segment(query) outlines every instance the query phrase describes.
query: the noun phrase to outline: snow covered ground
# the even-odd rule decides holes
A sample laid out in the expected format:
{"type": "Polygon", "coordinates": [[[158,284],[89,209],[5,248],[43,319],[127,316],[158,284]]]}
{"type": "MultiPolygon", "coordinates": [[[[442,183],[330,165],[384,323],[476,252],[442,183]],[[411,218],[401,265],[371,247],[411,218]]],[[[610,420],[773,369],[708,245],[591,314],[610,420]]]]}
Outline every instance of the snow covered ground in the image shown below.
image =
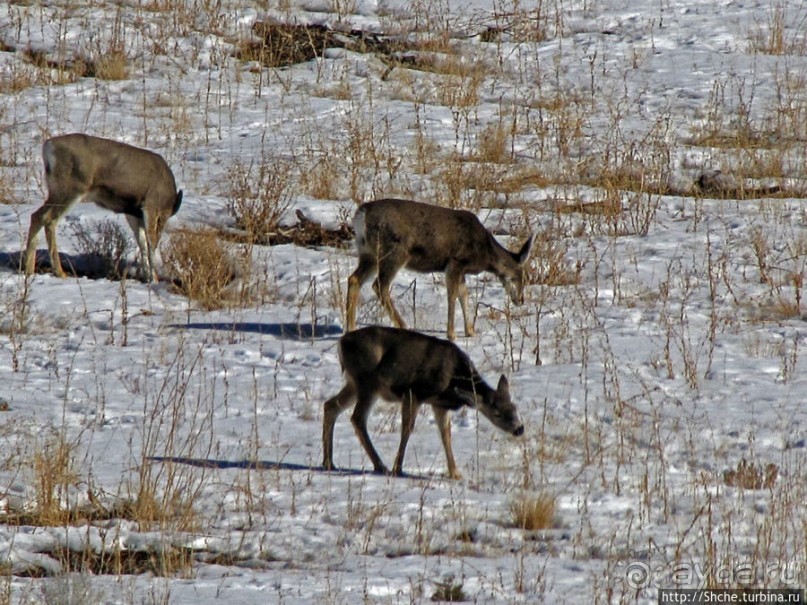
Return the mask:
{"type": "MultiPolygon", "coordinates": [[[[0,603],[420,603],[450,597],[475,602],[656,603],[658,587],[807,587],[807,444],[804,275],[807,268],[805,185],[807,158],[807,11],[799,2],[575,0],[571,2],[199,1],[0,3],[0,511],[0,603]],[[231,307],[207,312],[167,284],[37,275],[27,280],[16,271],[32,212],[45,197],[39,148],[45,137],[75,130],[158,150],[172,167],[186,198],[164,239],[198,225],[232,228],[233,166],[293,165],[297,176],[286,223],[297,209],[328,226],[338,225],[363,200],[392,195],[472,208],[511,250],[528,230],[538,233],[525,306],[513,307],[491,274],[469,279],[478,335],[457,340],[491,384],[504,372],[528,429],[522,439],[508,437],[471,411],[453,417],[453,446],[464,480],[450,481],[431,413],[422,413],[407,451],[406,478],[376,476],[345,415],[336,423],[335,472],[321,471],[321,405],[342,386],[336,346],[342,332],[346,278],[356,266],[352,249],[283,245],[250,249],[255,296],[231,307]],[[395,66],[379,54],[332,47],[321,57],[276,70],[236,57],[256,20],[326,24],[343,32],[409,33],[424,63],[395,66]],[[554,501],[547,529],[523,530],[513,516],[518,503],[554,501]],[[125,78],[75,77],[78,58],[97,69],[113,56],[125,56],[125,78]],[[42,514],[50,498],[75,515],[49,525],[42,514]],[[108,568],[138,559],[137,574],[108,568]]],[[[392,288],[395,301],[412,328],[444,336],[446,304],[442,277],[402,272],[392,288]]],[[[372,438],[386,462],[393,460],[400,420],[395,405],[378,404],[371,419],[372,438]]],[[[76,207],[59,226],[60,251],[76,256],[75,230],[112,218],[103,209],[76,207]]],[[[359,324],[388,323],[368,286],[362,293],[359,324]]]]}

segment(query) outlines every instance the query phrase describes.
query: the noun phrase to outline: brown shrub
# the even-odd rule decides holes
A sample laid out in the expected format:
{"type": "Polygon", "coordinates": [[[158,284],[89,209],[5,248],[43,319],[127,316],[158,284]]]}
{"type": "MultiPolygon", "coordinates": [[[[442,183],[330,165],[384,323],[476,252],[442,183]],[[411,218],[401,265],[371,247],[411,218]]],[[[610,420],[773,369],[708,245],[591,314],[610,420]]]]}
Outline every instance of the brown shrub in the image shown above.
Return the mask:
{"type": "Polygon", "coordinates": [[[163,250],[163,257],[166,269],[173,278],[175,287],[188,298],[198,302],[207,310],[220,308],[234,299],[232,284],[245,269],[246,263],[239,261],[231,250],[220,241],[215,230],[208,228],[174,231],[163,250]]]}

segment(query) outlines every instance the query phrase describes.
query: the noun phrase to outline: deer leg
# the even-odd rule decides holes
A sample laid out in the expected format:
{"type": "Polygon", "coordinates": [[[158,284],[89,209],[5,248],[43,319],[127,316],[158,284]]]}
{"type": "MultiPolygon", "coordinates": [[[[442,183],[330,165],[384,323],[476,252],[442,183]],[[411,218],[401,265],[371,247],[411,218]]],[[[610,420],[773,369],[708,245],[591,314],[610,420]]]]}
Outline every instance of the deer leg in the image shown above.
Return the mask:
{"type": "Polygon", "coordinates": [[[36,249],[36,242],[39,231],[44,227],[49,254],[53,273],[59,277],[66,277],[60,262],[57,246],[55,230],[57,222],[67,211],[73,202],[62,204],[56,203],[50,195],[43,205],[32,214],[24,257],[24,268],[27,275],[35,273],[36,249]]]}
{"type": "Polygon", "coordinates": [[[323,467],[327,470],[331,470],[335,468],[332,460],[333,454],[333,442],[334,426],[338,416],[354,402],[356,394],[355,388],[350,381],[340,391],[337,395],[327,400],[324,405],[322,442],[323,440],[323,467]]]}
{"type": "Polygon", "coordinates": [[[468,337],[473,336],[475,333],[473,322],[473,318],[469,315],[468,300],[468,291],[464,276],[463,276],[460,281],[458,289],[458,296],[463,317],[464,322],[465,334],[468,337]]]}
{"type": "Polygon", "coordinates": [[[390,290],[391,284],[395,276],[404,263],[396,261],[387,257],[379,265],[378,276],[373,286],[376,293],[382,305],[397,328],[407,328],[405,322],[393,304],[390,294],[390,290]]]}
{"type": "Polygon", "coordinates": [[[153,247],[148,237],[145,214],[143,218],[134,215],[126,214],[126,218],[135,236],[140,254],[140,264],[144,279],[147,281],[158,281],[153,258],[153,247]]]}
{"type": "Polygon", "coordinates": [[[464,280],[464,276],[458,268],[453,265],[449,265],[446,270],[445,277],[447,293],[448,311],[448,316],[447,335],[448,339],[453,341],[455,338],[455,308],[456,300],[459,298],[465,326],[465,332],[466,336],[472,336],[474,332],[473,326],[469,321],[467,305],[467,288],[464,280]]]}
{"type": "Polygon", "coordinates": [[[372,257],[359,254],[359,266],[348,279],[348,288],[346,306],[346,332],[356,330],[356,318],[359,296],[362,285],[368,280],[370,276],[376,272],[376,264],[372,257]]]}
{"type": "Polygon", "coordinates": [[[149,274],[149,278],[156,283],[160,280],[156,269],[162,262],[159,246],[160,238],[164,229],[167,218],[163,218],[152,212],[148,213],[144,212],[143,221],[148,249],[149,274]]]}
{"type": "Polygon", "coordinates": [[[370,458],[373,464],[375,472],[381,474],[389,474],[386,467],[372,444],[367,428],[367,419],[370,411],[375,401],[375,394],[373,390],[369,389],[363,389],[359,392],[357,402],[351,417],[351,421],[361,444],[370,458]]]}
{"type": "Polygon", "coordinates": [[[36,256],[36,243],[37,237],[43,226],[42,219],[42,215],[45,210],[44,206],[34,212],[31,217],[27,240],[23,258],[21,263],[21,267],[28,276],[35,272],[36,256]]]}
{"type": "Polygon", "coordinates": [[[52,270],[58,277],[62,278],[66,276],[61,264],[56,241],[56,221],[53,221],[45,224],[45,233],[51,264],[52,270]]]}
{"type": "Polygon", "coordinates": [[[403,475],[402,469],[405,452],[409,438],[414,428],[415,422],[420,405],[420,403],[410,394],[406,396],[402,402],[402,416],[401,437],[399,446],[393,466],[392,474],[399,476],[403,475]]]}
{"type": "Polygon", "coordinates": [[[451,430],[450,417],[447,410],[433,406],[433,412],[444,449],[447,462],[449,476],[453,479],[461,479],[462,475],[458,470],[453,454],[451,443],[451,430]]]}

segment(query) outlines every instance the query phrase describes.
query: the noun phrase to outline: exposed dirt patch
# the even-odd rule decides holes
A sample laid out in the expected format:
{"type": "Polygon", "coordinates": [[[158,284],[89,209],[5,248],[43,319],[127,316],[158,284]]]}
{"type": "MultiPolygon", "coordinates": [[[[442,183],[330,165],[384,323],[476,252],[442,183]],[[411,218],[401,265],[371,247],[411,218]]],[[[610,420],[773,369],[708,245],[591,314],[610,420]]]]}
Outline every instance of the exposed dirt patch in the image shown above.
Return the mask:
{"type": "Polygon", "coordinates": [[[279,226],[274,232],[250,236],[243,231],[221,231],[222,238],[238,243],[249,243],[259,245],[275,245],[294,244],[299,246],[314,247],[327,246],[341,248],[345,247],[347,242],[351,241],[354,237],[353,229],[348,224],[342,224],[336,229],[328,229],[320,223],[305,216],[303,212],[298,209],[295,213],[298,220],[296,224],[289,226],[279,226]]]}
{"type": "Polygon", "coordinates": [[[416,69],[431,70],[434,64],[435,42],[428,40],[415,40],[400,36],[381,34],[355,29],[348,31],[335,31],[322,24],[293,24],[271,21],[258,21],[253,26],[253,32],[257,39],[240,45],[234,56],[245,61],[257,61],[268,67],[285,67],[305,62],[318,57],[323,57],[327,48],[343,48],[354,52],[375,54],[389,67],[386,75],[395,67],[401,66],[416,69]]]}

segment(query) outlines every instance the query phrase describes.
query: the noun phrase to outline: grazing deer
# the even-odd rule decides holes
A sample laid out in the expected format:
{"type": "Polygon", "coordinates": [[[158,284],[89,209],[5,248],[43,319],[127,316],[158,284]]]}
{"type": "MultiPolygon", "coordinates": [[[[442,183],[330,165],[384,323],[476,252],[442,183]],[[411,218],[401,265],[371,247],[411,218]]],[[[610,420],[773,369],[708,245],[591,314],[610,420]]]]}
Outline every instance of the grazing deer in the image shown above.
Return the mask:
{"type": "Polygon", "coordinates": [[[360,264],[348,281],[346,320],[348,332],[356,328],[356,313],[361,286],[371,277],[377,273],[373,288],[381,303],[397,327],[406,328],[405,323],[394,306],[390,296],[390,287],[396,273],[403,267],[419,272],[444,272],[448,299],[448,318],[447,335],[450,340],[455,339],[455,300],[459,298],[464,321],[466,336],[472,336],[474,331],[472,318],[469,314],[465,275],[488,271],[498,276],[513,302],[518,305],[523,304],[524,266],[532,248],[533,236],[529,237],[517,253],[511,252],[501,246],[473,213],[463,210],[455,210],[407,200],[383,199],[362,204],[354,216],[354,227],[360,264]]]}
{"type": "Polygon", "coordinates": [[[43,205],[32,214],[23,263],[24,272],[30,275],[35,271],[36,241],[39,231],[44,227],[53,272],[60,277],[65,277],[58,254],[55,231],[57,222],[76,202],[92,202],[106,209],[125,215],[136,237],[140,252],[141,265],[146,279],[157,281],[154,255],[167,220],[178,211],[182,200],[182,191],[177,191],[174,176],[164,159],[158,154],[119,142],[81,134],[70,134],[47,139],[42,146],[48,195],[43,205]]]}
{"type": "Polygon", "coordinates": [[[388,472],[370,439],[367,429],[367,419],[377,397],[402,403],[402,422],[400,443],[392,470],[394,475],[401,475],[406,448],[420,404],[431,404],[446,456],[449,476],[455,479],[461,478],[452,452],[449,412],[467,406],[477,409],[497,427],[516,436],[524,434],[524,427],[510,398],[508,380],[502,375],[495,390],[488,385],[478,373],[468,356],[451,342],[409,330],[373,326],[346,333],[339,341],[339,356],[346,379],[345,386],[324,404],[323,433],[324,469],[333,470],[333,437],[335,421],[342,412],[355,404],[351,420],[360,442],[369,456],[377,473],[388,472]]]}

